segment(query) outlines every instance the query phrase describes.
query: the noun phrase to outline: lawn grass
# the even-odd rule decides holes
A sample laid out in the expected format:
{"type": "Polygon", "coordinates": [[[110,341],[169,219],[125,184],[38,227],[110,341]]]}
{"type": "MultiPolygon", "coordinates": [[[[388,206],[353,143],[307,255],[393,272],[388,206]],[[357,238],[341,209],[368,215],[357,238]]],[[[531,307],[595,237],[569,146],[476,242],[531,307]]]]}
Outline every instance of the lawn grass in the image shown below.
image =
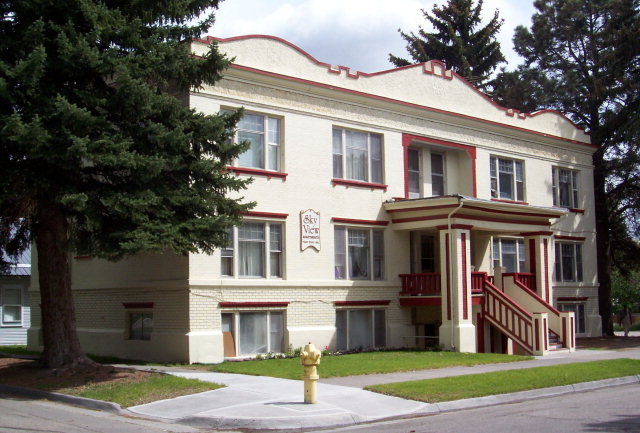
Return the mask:
{"type": "Polygon", "coordinates": [[[165,399],[217,389],[224,386],[218,384],[168,375],[155,375],[137,382],[105,383],[94,383],[80,387],[64,388],[57,391],[61,393],[116,403],[124,407],[128,407],[165,399]]]}
{"type": "Polygon", "coordinates": [[[620,359],[579,363],[477,374],[370,386],[365,389],[383,394],[432,403],[501,394],[599,380],[640,374],[640,360],[625,359],[620,359]]]}
{"type": "Polygon", "coordinates": [[[0,345],[0,353],[5,353],[5,354],[25,356],[31,355],[35,355],[39,356],[42,352],[34,351],[30,351],[26,349],[26,345],[0,345]]]}
{"type": "MultiPolygon", "coordinates": [[[[323,357],[318,368],[319,375],[323,378],[417,370],[432,369],[459,366],[470,366],[482,364],[524,361],[533,358],[528,356],[519,356],[496,354],[479,354],[448,352],[406,351],[382,351],[323,357]]],[[[289,358],[285,359],[277,359],[255,360],[239,362],[226,362],[208,367],[210,371],[265,376],[292,379],[301,379],[303,371],[298,358],[289,358]]]]}

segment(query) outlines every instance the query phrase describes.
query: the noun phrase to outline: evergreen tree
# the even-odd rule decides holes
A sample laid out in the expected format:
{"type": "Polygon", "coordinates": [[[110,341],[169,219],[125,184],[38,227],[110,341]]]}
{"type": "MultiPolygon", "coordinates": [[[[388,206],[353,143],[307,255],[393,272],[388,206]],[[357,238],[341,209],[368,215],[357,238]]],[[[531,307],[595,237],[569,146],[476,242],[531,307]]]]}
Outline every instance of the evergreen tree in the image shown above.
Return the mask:
{"type": "Polygon", "coordinates": [[[531,108],[531,99],[525,104],[519,92],[509,91],[510,82],[522,86],[521,80],[538,78],[535,86],[546,88],[546,97],[537,101],[537,109],[554,108],[568,114],[573,121],[587,129],[597,150],[593,155],[600,313],[605,335],[612,335],[611,278],[612,257],[628,255],[629,248],[612,248],[612,242],[617,241],[637,251],[637,244],[629,241],[624,218],[637,219],[640,202],[640,174],[638,169],[640,94],[640,2],[636,0],[539,0],[534,2],[536,9],[531,30],[521,26],[517,28],[514,38],[515,49],[525,60],[524,66],[510,76],[497,76],[495,94],[499,102],[507,106],[531,108]]]}
{"type": "Polygon", "coordinates": [[[443,61],[451,69],[472,83],[481,88],[485,87],[488,77],[500,64],[506,62],[496,37],[504,21],[500,17],[497,9],[492,19],[485,27],[477,28],[481,23],[481,13],[483,0],[479,0],[476,6],[472,0],[448,0],[446,4],[442,6],[435,5],[430,13],[423,9],[422,13],[424,17],[434,28],[436,32],[430,33],[420,27],[418,34],[399,31],[407,43],[407,49],[412,61],[390,54],[389,61],[398,67],[421,62],[425,62],[433,59],[443,61]]]}
{"type": "Polygon", "coordinates": [[[245,182],[225,172],[225,168],[246,146],[231,143],[231,133],[241,113],[205,115],[184,107],[179,98],[198,86],[214,83],[228,63],[212,43],[210,52],[201,58],[190,55],[190,41],[210,27],[218,0],[62,1],[18,0],[1,2],[0,47],[0,247],[14,256],[33,240],[37,251],[44,348],[42,360],[47,367],[72,367],[92,364],[82,352],[77,338],[71,288],[70,256],[77,251],[113,261],[140,252],[169,251],[178,254],[199,251],[209,253],[224,243],[226,226],[238,223],[250,205],[225,197],[228,193],[244,189],[245,182]]]}

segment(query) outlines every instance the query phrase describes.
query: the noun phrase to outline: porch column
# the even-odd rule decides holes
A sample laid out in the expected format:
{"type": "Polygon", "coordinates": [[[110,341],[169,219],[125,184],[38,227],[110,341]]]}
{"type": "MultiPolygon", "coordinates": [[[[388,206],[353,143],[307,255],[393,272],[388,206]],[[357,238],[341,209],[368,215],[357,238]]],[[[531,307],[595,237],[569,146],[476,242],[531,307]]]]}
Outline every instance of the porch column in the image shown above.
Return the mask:
{"type": "Polygon", "coordinates": [[[525,255],[528,271],[535,274],[536,288],[536,292],[542,299],[551,304],[553,299],[552,288],[552,281],[553,259],[552,250],[553,246],[552,239],[553,232],[530,232],[520,234],[524,236],[525,250],[525,255]]]}
{"type": "Polygon", "coordinates": [[[470,247],[470,230],[473,226],[457,224],[452,224],[450,231],[448,226],[439,226],[440,246],[440,255],[442,314],[442,324],[439,330],[439,343],[446,349],[453,349],[460,352],[476,352],[476,334],[472,319],[471,274],[470,247]]]}

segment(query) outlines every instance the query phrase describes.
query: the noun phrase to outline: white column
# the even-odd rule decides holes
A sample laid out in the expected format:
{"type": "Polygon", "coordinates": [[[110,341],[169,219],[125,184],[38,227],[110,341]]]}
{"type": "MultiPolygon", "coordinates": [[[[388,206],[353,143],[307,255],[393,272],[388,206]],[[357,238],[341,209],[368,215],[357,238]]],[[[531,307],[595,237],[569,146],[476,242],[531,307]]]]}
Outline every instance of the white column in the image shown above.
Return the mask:
{"type": "Polygon", "coordinates": [[[470,232],[472,226],[453,224],[450,231],[448,226],[438,227],[440,231],[440,259],[441,281],[442,311],[442,324],[439,330],[440,344],[446,349],[451,349],[461,352],[476,352],[476,335],[472,317],[471,277],[470,232]]]}
{"type": "Polygon", "coordinates": [[[552,286],[552,273],[554,264],[552,232],[533,232],[531,233],[523,233],[525,246],[525,254],[528,272],[535,273],[536,277],[536,293],[543,299],[551,305],[553,299],[552,286]]]}

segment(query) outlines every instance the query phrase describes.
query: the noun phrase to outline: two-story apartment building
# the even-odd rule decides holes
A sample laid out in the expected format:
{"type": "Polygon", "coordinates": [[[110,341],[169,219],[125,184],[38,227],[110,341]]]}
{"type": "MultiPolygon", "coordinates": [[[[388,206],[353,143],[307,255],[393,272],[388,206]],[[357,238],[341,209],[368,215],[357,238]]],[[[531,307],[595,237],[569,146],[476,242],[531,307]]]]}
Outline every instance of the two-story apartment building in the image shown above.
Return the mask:
{"type": "MultiPolygon", "coordinates": [[[[311,341],[320,347],[342,350],[376,347],[421,347],[435,344],[458,351],[547,353],[553,340],[573,351],[576,335],[600,335],[598,308],[591,156],[594,150],[587,134],[558,112],[548,111],[526,114],[500,107],[438,61],[369,74],[325,64],[285,40],[267,36],[249,36],[219,40],[211,38],[193,43],[194,54],[203,54],[214,41],[234,62],[219,82],[184,96],[186,103],[200,112],[213,113],[245,107],[245,115],[237,127],[237,140],[248,140],[252,147],[228,169],[238,176],[255,178],[242,197],[258,205],[246,215],[243,224],[228,231],[229,246],[212,254],[138,256],[115,264],[91,258],[76,258],[73,283],[79,336],[87,352],[140,359],[212,362],[299,347],[311,341]]],[[[34,314],[29,346],[38,346],[39,314],[34,314]]],[[[32,294],[34,307],[38,302],[37,291],[32,294]]]]}

